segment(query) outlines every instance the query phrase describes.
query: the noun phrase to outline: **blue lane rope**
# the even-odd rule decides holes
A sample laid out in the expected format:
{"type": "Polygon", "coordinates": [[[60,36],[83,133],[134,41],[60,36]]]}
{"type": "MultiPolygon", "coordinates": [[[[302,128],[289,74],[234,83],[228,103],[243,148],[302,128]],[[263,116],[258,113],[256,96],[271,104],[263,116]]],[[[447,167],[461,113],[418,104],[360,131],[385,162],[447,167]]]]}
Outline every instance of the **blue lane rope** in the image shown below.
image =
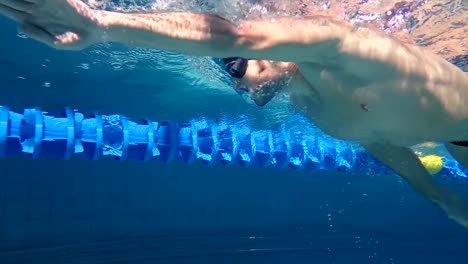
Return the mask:
{"type": "MultiPolygon", "coordinates": [[[[370,172],[388,174],[392,172],[357,145],[344,143],[330,144],[330,139],[286,130],[276,131],[255,131],[245,126],[231,125],[225,122],[213,124],[204,120],[193,120],[189,122],[154,122],[149,120],[139,123],[134,122],[121,115],[94,115],[87,119],[82,114],[69,108],[65,108],[62,116],[54,117],[46,115],[39,108],[25,109],[22,114],[11,111],[5,106],[0,106],[0,157],[5,157],[23,154],[29,155],[34,159],[45,157],[53,157],[66,160],[76,157],[93,160],[97,160],[105,156],[113,157],[119,160],[135,160],[146,161],[157,160],[165,163],[174,162],[182,162],[188,164],[198,161],[208,165],[219,164],[228,166],[233,165],[260,167],[287,168],[313,170],[336,170],[350,172],[366,173],[370,172]]],[[[445,158],[443,166],[437,175],[444,178],[467,179],[467,171],[451,158],[445,158]]]]}

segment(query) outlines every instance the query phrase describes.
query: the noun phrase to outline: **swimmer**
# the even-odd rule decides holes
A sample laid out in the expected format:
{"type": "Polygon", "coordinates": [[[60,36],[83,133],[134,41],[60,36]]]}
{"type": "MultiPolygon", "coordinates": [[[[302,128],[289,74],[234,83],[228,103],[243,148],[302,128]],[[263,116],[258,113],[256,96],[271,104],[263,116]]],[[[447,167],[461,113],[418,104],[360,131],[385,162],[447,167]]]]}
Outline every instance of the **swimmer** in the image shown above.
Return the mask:
{"type": "Polygon", "coordinates": [[[236,80],[236,90],[251,97],[256,104],[264,106],[280,91],[289,93],[292,104],[322,130],[332,136],[340,139],[358,141],[374,156],[408,181],[416,190],[444,210],[451,219],[468,228],[468,204],[456,193],[437,185],[410,147],[426,141],[444,142],[451,153],[463,166],[468,167],[468,75],[447,61],[419,47],[404,43],[382,32],[364,28],[355,28],[343,21],[329,17],[314,15],[307,17],[286,17],[264,20],[246,20],[236,23],[215,15],[185,12],[165,13],[124,13],[94,10],[79,0],[0,0],[0,13],[18,22],[21,30],[32,38],[58,49],[79,50],[100,42],[117,42],[140,47],[151,48],[199,56],[225,58],[226,69],[236,80]]]}

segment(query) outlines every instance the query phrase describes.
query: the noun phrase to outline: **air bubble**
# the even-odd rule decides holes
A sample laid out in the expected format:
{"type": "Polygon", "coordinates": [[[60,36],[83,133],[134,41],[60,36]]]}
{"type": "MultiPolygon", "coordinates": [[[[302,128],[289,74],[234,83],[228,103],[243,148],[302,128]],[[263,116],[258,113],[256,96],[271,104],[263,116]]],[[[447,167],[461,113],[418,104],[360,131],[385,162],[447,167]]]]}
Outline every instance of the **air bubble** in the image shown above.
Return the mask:
{"type": "Polygon", "coordinates": [[[17,35],[17,37],[24,39],[28,39],[30,37],[25,34],[21,32],[20,31],[17,35]]]}
{"type": "Polygon", "coordinates": [[[90,69],[90,64],[88,63],[82,63],[77,66],[77,67],[82,69],[86,70],[90,69]]]}

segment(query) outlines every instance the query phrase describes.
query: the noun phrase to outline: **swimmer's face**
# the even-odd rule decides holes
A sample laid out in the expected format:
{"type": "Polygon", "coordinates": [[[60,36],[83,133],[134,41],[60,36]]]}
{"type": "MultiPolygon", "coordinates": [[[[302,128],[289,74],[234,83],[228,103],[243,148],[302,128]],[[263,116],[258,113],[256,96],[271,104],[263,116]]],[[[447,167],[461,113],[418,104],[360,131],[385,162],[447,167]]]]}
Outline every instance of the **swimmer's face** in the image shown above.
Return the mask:
{"type": "Polygon", "coordinates": [[[233,78],[233,89],[246,100],[251,99],[259,106],[264,106],[275,96],[275,92],[270,90],[271,86],[261,85],[271,80],[271,77],[264,75],[266,64],[258,60],[250,60],[234,57],[236,58],[229,58],[223,59],[225,63],[225,69],[233,78]]]}

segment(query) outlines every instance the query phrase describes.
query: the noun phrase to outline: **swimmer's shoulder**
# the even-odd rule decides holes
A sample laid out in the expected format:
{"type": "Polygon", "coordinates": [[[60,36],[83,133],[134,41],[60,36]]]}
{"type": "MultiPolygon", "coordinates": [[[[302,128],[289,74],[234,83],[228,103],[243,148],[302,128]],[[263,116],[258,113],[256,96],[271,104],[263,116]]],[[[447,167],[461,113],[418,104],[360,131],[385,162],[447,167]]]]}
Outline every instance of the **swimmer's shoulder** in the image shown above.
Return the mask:
{"type": "Polygon", "coordinates": [[[382,79],[386,75],[389,79],[400,76],[414,77],[430,81],[448,83],[458,83],[466,80],[466,74],[460,69],[432,51],[426,48],[417,45],[405,39],[401,40],[395,36],[378,29],[363,27],[354,27],[352,31],[343,35],[339,46],[340,62],[342,67],[363,77],[382,79]]]}

